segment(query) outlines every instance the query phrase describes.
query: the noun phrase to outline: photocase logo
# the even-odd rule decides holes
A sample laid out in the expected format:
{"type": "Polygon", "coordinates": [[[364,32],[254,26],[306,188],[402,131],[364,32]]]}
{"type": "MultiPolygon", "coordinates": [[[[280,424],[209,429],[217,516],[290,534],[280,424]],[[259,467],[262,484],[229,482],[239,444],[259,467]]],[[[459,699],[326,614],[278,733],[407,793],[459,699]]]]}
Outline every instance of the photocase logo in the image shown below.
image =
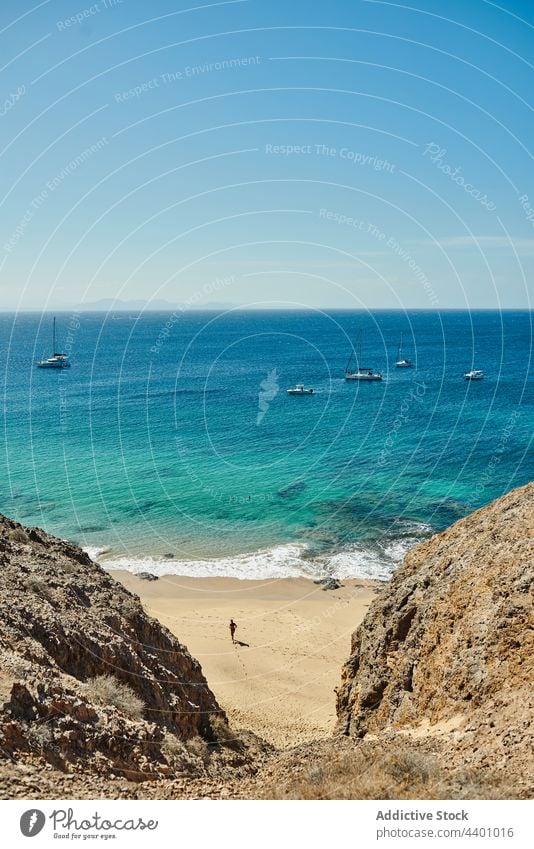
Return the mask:
{"type": "Polygon", "coordinates": [[[27,837],[33,837],[40,833],[44,826],[46,821],[45,813],[38,809],[30,809],[22,814],[20,821],[20,829],[23,835],[27,837]]]}
{"type": "Polygon", "coordinates": [[[256,423],[259,427],[269,408],[271,401],[275,398],[279,391],[278,376],[277,369],[273,368],[268,374],[265,380],[261,381],[258,397],[258,411],[256,423]]]}

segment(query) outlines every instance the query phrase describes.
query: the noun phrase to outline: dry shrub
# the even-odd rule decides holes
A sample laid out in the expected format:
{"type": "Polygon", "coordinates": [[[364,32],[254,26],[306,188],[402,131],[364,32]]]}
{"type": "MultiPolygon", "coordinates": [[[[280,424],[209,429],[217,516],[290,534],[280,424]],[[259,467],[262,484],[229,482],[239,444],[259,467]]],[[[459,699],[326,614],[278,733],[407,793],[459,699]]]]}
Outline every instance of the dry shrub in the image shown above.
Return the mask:
{"type": "Polygon", "coordinates": [[[242,741],[231,728],[222,714],[211,714],[209,718],[209,722],[214,740],[218,745],[233,748],[238,748],[242,745],[242,741]]]}
{"type": "Polygon", "coordinates": [[[208,745],[202,737],[197,736],[186,741],[185,745],[189,753],[195,757],[200,759],[205,766],[210,762],[210,750],[208,745]]]}
{"type": "Polygon", "coordinates": [[[28,729],[28,739],[31,745],[42,751],[52,740],[53,734],[49,726],[45,724],[33,725],[28,729]]]}
{"type": "Polygon", "coordinates": [[[44,578],[34,574],[35,575],[29,575],[25,580],[25,585],[28,590],[50,601],[53,599],[53,590],[44,578]]]}
{"type": "Polygon", "coordinates": [[[381,753],[356,751],[349,753],[333,752],[314,763],[282,789],[279,783],[266,788],[266,798],[279,798],[309,800],[388,799],[449,799],[453,798],[474,799],[503,798],[502,794],[487,782],[478,780],[472,776],[452,776],[445,773],[436,758],[416,751],[379,752],[381,753]]]}
{"type": "Polygon", "coordinates": [[[104,706],[113,706],[126,715],[133,719],[139,720],[143,718],[145,704],[127,684],[119,681],[112,675],[102,675],[88,680],[85,685],[85,689],[90,699],[104,706]]]}
{"type": "Polygon", "coordinates": [[[183,742],[175,735],[167,732],[161,745],[161,749],[166,759],[172,761],[178,758],[182,758],[186,752],[186,748],[183,742]]]}
{"type": "Polygon", "coordinates": [[[29,539],[28,534],[24,531],[22,527],[14,527],[9,533],[9,537],[11,541],[22,543],[28,543],[29,539]]]}

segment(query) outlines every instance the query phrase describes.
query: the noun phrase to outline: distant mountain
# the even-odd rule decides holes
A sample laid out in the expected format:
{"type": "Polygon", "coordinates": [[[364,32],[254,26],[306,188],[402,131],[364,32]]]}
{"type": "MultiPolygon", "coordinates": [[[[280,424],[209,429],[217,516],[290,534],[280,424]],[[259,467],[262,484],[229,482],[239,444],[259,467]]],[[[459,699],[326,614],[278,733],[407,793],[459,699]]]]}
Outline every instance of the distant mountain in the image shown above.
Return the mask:
{"type": "Polygon", "coordinates": [[[110,298],[105,298],[92,302],[85,302],[75,305],[73,308],[79,311],[114,311],[112,312],[125,311],[154,310],[174,310],[178,305],[163,299],[155,299],[151,301],[143,300],[139,299],[125,300],[110,298]]]}
{"type": "Polygon", "coordinates": [[[148,301],[139,299],[125,300],[109,298],[105,298],[92,302],[85,302],[69,307],[79,312],[97,312],[101,311],[110,312],[171,311],[179,309],[200,311],[205,310],[221,310],[232,309],[238,305],[232,303],[212,302],[190,306],[187,303],[182,305],[168,301],[164,299],[156,299],[148,301]]]}

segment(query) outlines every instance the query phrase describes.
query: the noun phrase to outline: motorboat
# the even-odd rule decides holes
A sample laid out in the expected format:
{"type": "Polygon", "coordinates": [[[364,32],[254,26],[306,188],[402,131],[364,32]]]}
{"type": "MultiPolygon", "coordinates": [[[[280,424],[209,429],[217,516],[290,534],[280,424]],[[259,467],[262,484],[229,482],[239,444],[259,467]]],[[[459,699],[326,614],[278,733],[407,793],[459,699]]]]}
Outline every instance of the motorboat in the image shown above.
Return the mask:
{"type": "Polygon", "coordinates": [[[310,395],[314,394],[314,389],[310,388],[305,388],[304,384],[296,384],[296,386],[292,388],[287,389],[287,394],[294,396],[299,395],[297,396],[304,395],[310,395]]]}
{"type": "Polygon", "coordinates": [[[482,370],[474,369],[464,373],[464,378],[469,381],[480,380],[484,379],[484,373],[482,370]]]}

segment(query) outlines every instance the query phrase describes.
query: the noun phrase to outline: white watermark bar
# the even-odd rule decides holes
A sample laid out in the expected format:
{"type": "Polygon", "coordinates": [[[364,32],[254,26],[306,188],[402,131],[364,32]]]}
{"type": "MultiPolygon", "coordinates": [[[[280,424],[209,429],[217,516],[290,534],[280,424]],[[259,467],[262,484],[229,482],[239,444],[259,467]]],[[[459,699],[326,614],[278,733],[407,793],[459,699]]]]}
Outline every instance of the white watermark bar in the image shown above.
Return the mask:
{"type": "Polygon", "coordinates": [[[213,801],[207,800],[137,801],[106,800],[80,801],[17,801],[0,802],[3,827],[3,845],[11,847],[27,846],[44,847],[63,845],[68,841],[86,845],[140,846],[164,848],[182,845],[215,846],[219,849],[245,849],[253,846],[306,847],[312,849],[336,845],[365,849],[372,846],[385,847],[512,847],[522,849],[532,846],[534,805],[532,801],[275,801],[213,801]]]}

